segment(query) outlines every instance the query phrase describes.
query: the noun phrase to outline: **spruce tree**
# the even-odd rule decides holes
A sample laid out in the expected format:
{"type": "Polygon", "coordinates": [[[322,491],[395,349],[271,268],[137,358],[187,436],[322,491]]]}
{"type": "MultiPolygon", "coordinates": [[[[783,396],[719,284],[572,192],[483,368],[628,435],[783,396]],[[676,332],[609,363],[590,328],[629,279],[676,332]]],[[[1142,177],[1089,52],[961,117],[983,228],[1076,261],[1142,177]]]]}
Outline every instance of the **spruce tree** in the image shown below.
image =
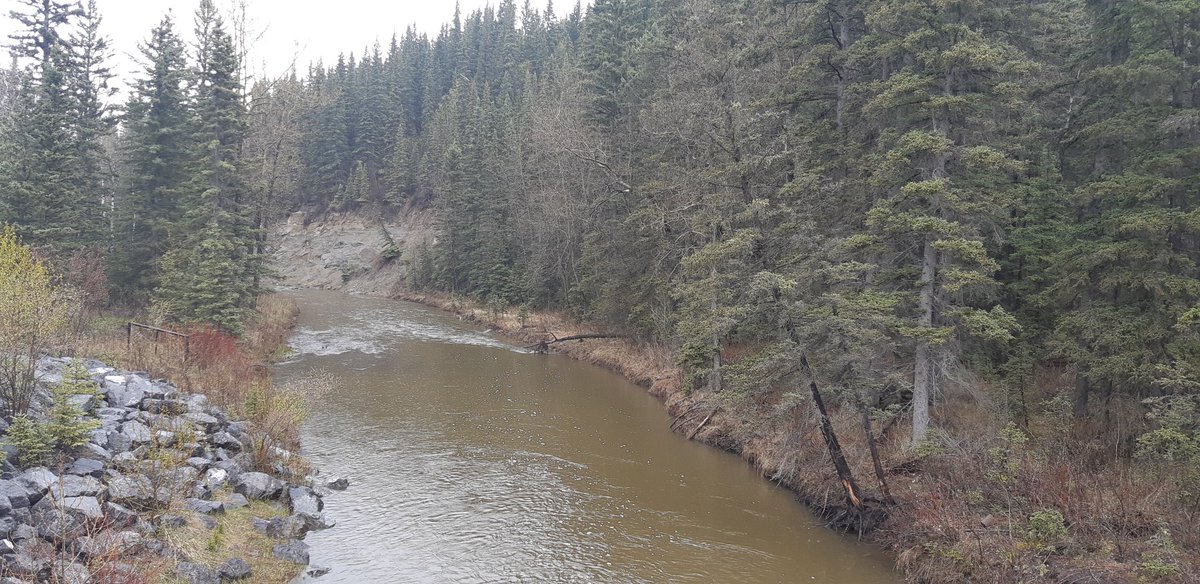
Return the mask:
{"type": "Polygon", "coordinates": [[[205,48],[204,68],[196,72],[197,87],[192,175],[185,189],[183,220],[162,261],[162,275],[154,298],[164,317],[175,320],[210,323],[228,332],[241,333],[244,314],[253,306],[264,271],[263,258],[258,247],[250,198],[242,170],[241,147],[247,132],[246,111],[240,84],[238,56],[222,21],[211,8],[211,0],[203,0],[197,14],[197,30],[204,30],[208,36],[198,40],[198,46],[205,48]]]}

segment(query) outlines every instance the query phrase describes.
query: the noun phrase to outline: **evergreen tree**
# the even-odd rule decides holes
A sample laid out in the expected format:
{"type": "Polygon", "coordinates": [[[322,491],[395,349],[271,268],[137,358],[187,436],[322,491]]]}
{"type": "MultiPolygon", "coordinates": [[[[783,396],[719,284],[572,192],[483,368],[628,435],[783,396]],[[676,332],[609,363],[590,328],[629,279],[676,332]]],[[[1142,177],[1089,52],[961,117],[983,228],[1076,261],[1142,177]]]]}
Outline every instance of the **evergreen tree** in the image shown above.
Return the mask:
{"type": "Polygon", "coordinates": [[[258,247],[252,205],[242,169],[241,148],[247,133],[246,111],[240,84],[238,58],[230,36],[208,0],[203,0],[197,15],[197,30],[205,30],[208,37],[198,39],[198,45],[208,51],[203,60],[204,68],[197,71],[194,161],[184,199],[184,218],[162,261],[162,275],[154,297],[162,315],[173,320],[211,323],[229,332],[240,333],[242,316],[253,306],[264,271],[263,258],[258,247]]]}
{"type": "Polygon", "coordinates": [[[166,251],[168,242],[177,229],[193,151],[187,89],[188,75],[184,45],[174,31],[172,20],[167,15],[152,31],[149,38],[141,47],[144,77],[136,81],[125,112],[126,133],[124,143],[126,161],[125,192],[117,206],[117,237],[121,244],[115,247],[112,265],[112,281],[132,300],[144,299],[156,285],[157,260],[166,251]]]}

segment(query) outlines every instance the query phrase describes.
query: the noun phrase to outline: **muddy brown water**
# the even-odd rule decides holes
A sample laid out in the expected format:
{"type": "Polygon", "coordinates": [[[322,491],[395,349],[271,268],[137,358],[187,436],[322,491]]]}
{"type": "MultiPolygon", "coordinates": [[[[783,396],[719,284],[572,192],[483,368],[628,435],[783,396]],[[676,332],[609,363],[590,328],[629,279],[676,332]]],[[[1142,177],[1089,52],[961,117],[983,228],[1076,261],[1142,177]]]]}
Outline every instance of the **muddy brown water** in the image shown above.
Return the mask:
{"type": "Polygon", "coordinates": [[[887,556],[874,547],[828,531],[791,494],[763,479],[739,458],[672,435],[664,408],[641,388],[608,371],[561,356],[533,354],[447,314],[410,303],[316,291],[294,291],[302,316],[290,343],[295,353],[276,368],[279,383],[324,370],[338,381],[303,427],[302,448],[320,470],[350,478],[351,489],[326,497],[326,513],[337,521],[336,528],[308,535],[313,564],[332,569],[319,583],[812,583],[895,584],[901,581],[887,556]]]}

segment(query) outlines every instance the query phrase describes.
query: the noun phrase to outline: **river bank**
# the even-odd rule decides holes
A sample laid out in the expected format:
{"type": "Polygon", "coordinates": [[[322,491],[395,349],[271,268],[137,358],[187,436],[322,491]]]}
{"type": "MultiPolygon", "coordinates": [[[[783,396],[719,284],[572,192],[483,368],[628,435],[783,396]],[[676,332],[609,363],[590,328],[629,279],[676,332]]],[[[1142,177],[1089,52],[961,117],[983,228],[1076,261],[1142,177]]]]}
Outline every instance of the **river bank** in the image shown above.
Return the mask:
{"type": "MultiPolygon", "coordinates": [[[[98,360],[44,357],[38,364],[38,384],[29,418],[40,424],[53,424],[52,388],[69,383],[68,401],[75,405],[76,426],[86,433],[82,444],[58,454],[37,454],[30,442],[35,436],[10,426],[4,437],[6,458],[0,484],[0,566],[7,583],[28,582],[84,583],[88,582],[171,581],[205,584],[253,578],[255,582],[288,582],[309,564],[305,533],[332,526],[322,513],[324,492],[344,485],[294,475],[293,468],[279,463],[263,469],[251,454],[263,439],[260,429],[212,404],[205,395],[183,392],[172,383],[138,372],[119,370],[98,360]]],[[[297,456],[273,446],[277,461],[297,456]]]]}
{"type": "Polygon", "coordinates": [[[319,369],[340,380],[303,426],[304,453],[319,468],[354,480],[353,495],[330,498],[326,511],[339,520],[338,528],[309,536],[314,562],[333,568],[320,582],[351,584],[367,581],[481,584],[489,582],[625,582],[629,584],[800,581],[896,584],[902,580],[880,548],[831,532],[787,491],[763,479],[734,455],[671,434],[669,417],[655,397],[614,372],[578,360],[531,352],[525,342],[446,312],[417,303],[315,290],[287,292],[302,307],[302,318],[290,342],[295,351],[275,368],[276,379],[285,384],[319,369]]]}
{"type": "MultiPolygon", "coordinates": [[[[895,504],[868,538],[891,552],[910,581],[943,584],[970,582],[1140,583],[1146,582],[1186,583],[1200,568],[1200,525],[1192,520],[1196,507],[1179,510],[1175,495],[1195,484],[1189,469],[1141,463],[1130,456],[1131,438],[1072,418],[1070,404],[1052,397],[1071,394],[1072,372],[1039,369],[1024,388],[995,387],[982,378],[954,379],[934,408],[935,436],[919,453],[909,448],[902,412],[875,411],[869,423],[895,504]],[[1018,399],[1033,410],[1020,428],[1011,424],[1011,400],[1018,399]]],[[[687,389],[672,351],[664,347],[600,339],[554,346],[570,356],[606,367],[647,388],[665,404],[681,434],[742,456],[767,478],[794,491],[818,512],[835,507],[845,498],[823,443],[812,400],[802,388],[771,388],[754,398],[687,389]]],[[[560,314],[523,313],[515,308],[495,311],[469,301],[436,294],[416,294],[405,287],[407,264],[383,257],[378,221],[338,217],[308,226],[296,218],[277,234],[276,263],[290,265],[289,284],[302,280],[315,287],[408,299],[458,313],[530,345],[555,336],[601,331],[560,314]]],[[[831,405],[831,421],[859,485],[869,492],[879,493],[859,410],[831,405]]],[[[429,217],[402,217],[385,225],[406,253],[430,241],[429,217]]],[[[732,347],[723,356],[728,364],[753,352],[753,347],[732,347]]],[[[1111,407],[1133,408],[1116,400],[1111,407]]]]}

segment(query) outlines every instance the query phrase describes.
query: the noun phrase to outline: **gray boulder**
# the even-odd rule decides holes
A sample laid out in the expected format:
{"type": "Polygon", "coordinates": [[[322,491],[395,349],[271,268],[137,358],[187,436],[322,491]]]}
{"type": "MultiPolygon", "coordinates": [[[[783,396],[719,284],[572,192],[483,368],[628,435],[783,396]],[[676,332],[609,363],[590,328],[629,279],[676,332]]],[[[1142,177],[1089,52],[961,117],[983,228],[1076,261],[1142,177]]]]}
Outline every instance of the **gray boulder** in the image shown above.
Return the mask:
{"type": "Polygon", "coordinates": [[[200,411],[191,411],[182,417],[203,428],[206,433],[213,433],[218,431],[220,427],[220,420],[213,416],[200,411]]]}
{"type": "Polygon", "coordinates": [[[44,467],[36,467],[27,470],[14,478],[17,482],[27,487],[32,502],[46,492],[50,487],[58,481],[58,476],[44,467]]]}
{"type": "MultiPolygon", "coordinates": [[[[29,487],[14,480],[10,480],[0,479],[0,500],[7,501],[9,509],[16,508],[25,508],[30,506],[30,491],[29,487]]],[[[0,502],[0,507],[4,504],[0,502]]]]}
{"type": "Polygon", "coordinates": [[[275,545],[272,550],[272,554],[276,557],[296,564],[307,565],[309,561],[309,546],[300,540],[293,539],[281,544],[275,545]]]}
{"type": "Polygon", "coordinates": [[[71,497],[94,496],[100,494],[103,490],[103,486],[101,482],[92,476],[82,476],[69,474],[65,474],[55,483],[51,485],[48,492],[53,497],[57,500],[66,497],[71,497]]]}
{"type": "Polygon", "coordinates": [[[234,491],[243,495],[252,500],[257,499],[270,500],[279,498],[287,484],[269,475],[258,472],[249,472],[238,475],[233,481],[234,491]]]}
{"type": "Polygon", "coordinates": [[[323,508],[323,501],[311,488],[303,486],[293,487],[288,489],[289,507],[293,513],[306,513],[312,515],[318,515],[323,508]]]}
{"type": "Polygon", "coordinates": [[[138,445],[147,443],[151,441],[153,436],[151,429],[144,424],[138,421],[126,421],[121,428],[121,433],[127,437],[133,445],[138,445]]]}
{"type": "Polygon", "coordinates": [[[109,502],[104,505],[104,513],[107,521],[116,527],[127,527],[136,523],[139,517],[135,512],[117,503],[109,502]]]}
{"type": "Polygon", "coordinates": [[[235,557],[227,560],[218,567],[217,571],[222,580],[234,581],[249,578],[252,573],[251,567],[247,562],[240,558],[235,557]]]}
{"type": "Polygon", "coordinates": [[[124,475],[114,472],[108,481],[108,490],[110,498],[117,502],[128,502],[138,506],[155,502],[155,493],[150,480],[144,475],[124,475]]]}
{"type": "Polygon", "coordinates": [[[184,501],[185,508],[198,513],[206,514],[223,513],[225,510],[224,504],[216,501],[211,501],[194,498],[189,498],[184,501]]]}
{"type": "Polygon", "coordinates": [[[202,565],[188,562],[180,562],[176,564],[175,571],[177,577],[189,584],[220,584],[220,577],[216,571],[202,565]]]}
{"type": "Polygon", "coordinates": [[[90,458],[78,458],[65,468],[65,472],[69,475],[94,477],[97,478],[103,475],[105,465],[102,461],[90,458]]]}
{"type": "Polygon", "coordinates": [[[228,509],[237,509],[245,507],[249,505],[249,501],[244,495],[237,493],[232,493],[224,503],[227,510],[228,509]]]}

